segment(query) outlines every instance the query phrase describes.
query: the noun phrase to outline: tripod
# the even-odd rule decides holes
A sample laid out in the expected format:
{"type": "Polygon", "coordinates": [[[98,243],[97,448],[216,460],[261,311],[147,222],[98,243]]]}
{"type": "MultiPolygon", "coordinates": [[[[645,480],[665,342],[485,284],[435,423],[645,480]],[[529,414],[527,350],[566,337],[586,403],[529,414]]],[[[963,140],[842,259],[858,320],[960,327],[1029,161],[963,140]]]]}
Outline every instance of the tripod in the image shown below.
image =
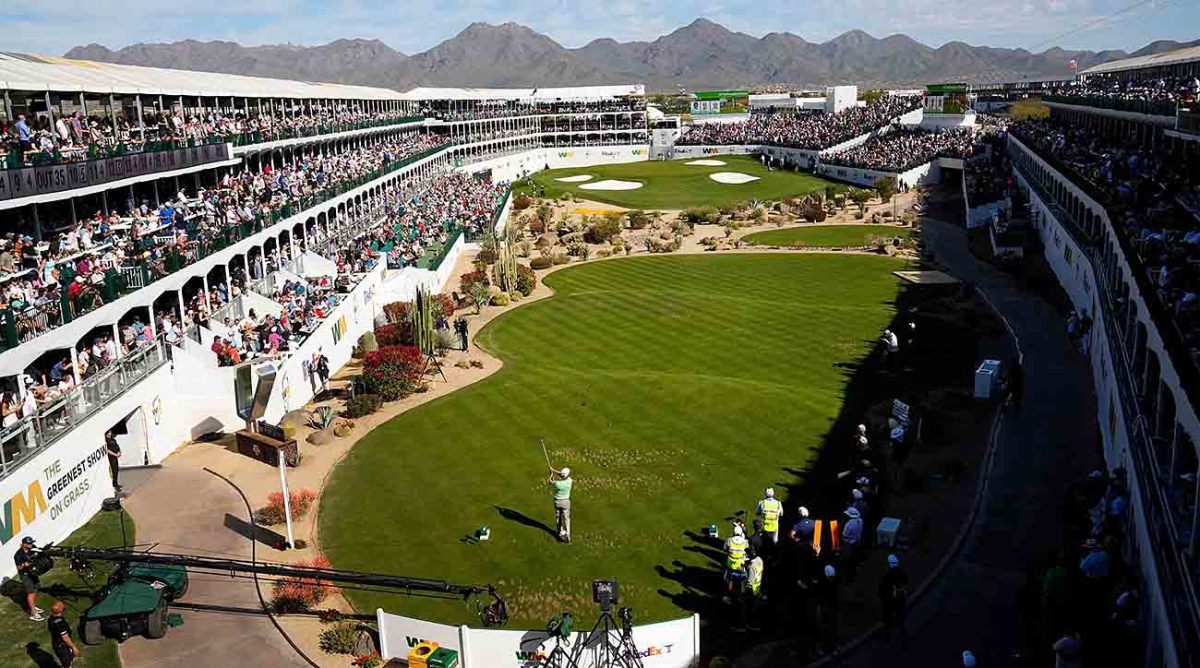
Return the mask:
{"type": "Polygon", "coordinates": [[[604,609],[590,631],[580,639],[570,657],[570,663],[560,665],[578,668],[643,668],[640,653],[635,646],[632,639],[631,610],[624,606],[619,612],[621,619],[620,625],[613,617],[610,608],[604,609]]]}
{"type": "Polygon", "coordinates": [[[427,353],[425,363],[425,371],[424,375],[433,375],[434,372],[441,376],[444,382],[448,382],[441,364],[434,353],[427,353]]]}

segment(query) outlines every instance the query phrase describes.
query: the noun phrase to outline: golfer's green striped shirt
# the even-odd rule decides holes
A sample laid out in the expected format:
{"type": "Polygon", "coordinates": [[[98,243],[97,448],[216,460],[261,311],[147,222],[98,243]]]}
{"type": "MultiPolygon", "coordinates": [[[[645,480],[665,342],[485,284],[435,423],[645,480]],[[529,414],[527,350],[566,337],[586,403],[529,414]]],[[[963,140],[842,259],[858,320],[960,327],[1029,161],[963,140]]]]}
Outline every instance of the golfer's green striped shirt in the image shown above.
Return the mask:
{"type": "Polygon", "coordinates": [[[563,480],[556,480],[551,483],[553,490],[555,500],[569,500],[573,481],[570,477],[563,480]]]}

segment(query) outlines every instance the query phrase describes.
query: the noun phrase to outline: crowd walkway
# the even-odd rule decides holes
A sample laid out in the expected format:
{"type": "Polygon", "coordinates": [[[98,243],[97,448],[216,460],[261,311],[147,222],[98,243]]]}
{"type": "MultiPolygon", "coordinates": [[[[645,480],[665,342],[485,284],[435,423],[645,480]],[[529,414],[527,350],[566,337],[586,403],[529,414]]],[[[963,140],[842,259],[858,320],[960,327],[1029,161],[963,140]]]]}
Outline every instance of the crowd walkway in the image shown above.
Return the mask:
{"type": "Polygon", "coordinates": [[[1103,467],[1098,442],[1096,409],[1091,372],[1085,358],[1068,342],[1064,316],[1042,297],[1021,289],[1012,277],[973,257],[968,250],[966,233],[960,227],[926,219],[924,232],[927,249],[956,277],[976,285],[1010,325],[1024,357],[1025,398],[1020,411],[1009,411],[1002,420],[978,513],[958,552],[938,579],[909,610],[907,645],[895,639],[887,643],[879,634],[841,659],[838,665],[860,667],[895,665],[959,666],[964,649],[973,652],[981,667],[1017,666],[1022,637],[1018,598],[1031,567],[1043,564],[1062,544],[1061,504],[1069,485],[1084,478],[1090,470],[1103,467]]]}

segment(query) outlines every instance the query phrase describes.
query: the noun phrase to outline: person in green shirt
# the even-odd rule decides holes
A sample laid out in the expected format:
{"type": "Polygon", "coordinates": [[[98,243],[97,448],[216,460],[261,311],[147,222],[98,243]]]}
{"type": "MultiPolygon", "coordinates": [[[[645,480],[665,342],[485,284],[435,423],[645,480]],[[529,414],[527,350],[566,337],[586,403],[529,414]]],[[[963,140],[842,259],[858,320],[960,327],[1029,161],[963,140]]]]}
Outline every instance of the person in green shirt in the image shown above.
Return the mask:
{"type": "Polygon", "coordinates": [[[552,487],[558,533],[558,537],[561,542],[570,543],[571,525],[571,504],[570,497],[573,481],[570,475],[570,469],[565,467],[560,470],[549,467],[551,474],[547,482],[552,487]]]}

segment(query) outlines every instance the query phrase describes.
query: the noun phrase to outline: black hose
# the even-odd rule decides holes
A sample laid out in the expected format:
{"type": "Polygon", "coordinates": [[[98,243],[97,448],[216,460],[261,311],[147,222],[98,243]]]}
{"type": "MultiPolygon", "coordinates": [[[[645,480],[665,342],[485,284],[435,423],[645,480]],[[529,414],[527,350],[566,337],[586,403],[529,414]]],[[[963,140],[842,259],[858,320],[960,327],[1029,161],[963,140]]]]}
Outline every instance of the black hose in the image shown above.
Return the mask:
{"type": "MultiPolygon", "coordinates": [[[[254,572],[253,577],[257,596],[264,611],[281,636],[303,660],[313,668],[322,668],[314,661],[296,644],[282,627],[266,602],[259,586],[258,574],[254,572]]],[[[244,492],[234,483],[224,476],[205,466],[203,470],[215,476],[229,484],[239,495],[243,501],[248,514],[252,530],[250,537],[251,549],[251,564],[257,563],[256,554],[258,527],[254,518],[252,509],[244,492]]]]}

